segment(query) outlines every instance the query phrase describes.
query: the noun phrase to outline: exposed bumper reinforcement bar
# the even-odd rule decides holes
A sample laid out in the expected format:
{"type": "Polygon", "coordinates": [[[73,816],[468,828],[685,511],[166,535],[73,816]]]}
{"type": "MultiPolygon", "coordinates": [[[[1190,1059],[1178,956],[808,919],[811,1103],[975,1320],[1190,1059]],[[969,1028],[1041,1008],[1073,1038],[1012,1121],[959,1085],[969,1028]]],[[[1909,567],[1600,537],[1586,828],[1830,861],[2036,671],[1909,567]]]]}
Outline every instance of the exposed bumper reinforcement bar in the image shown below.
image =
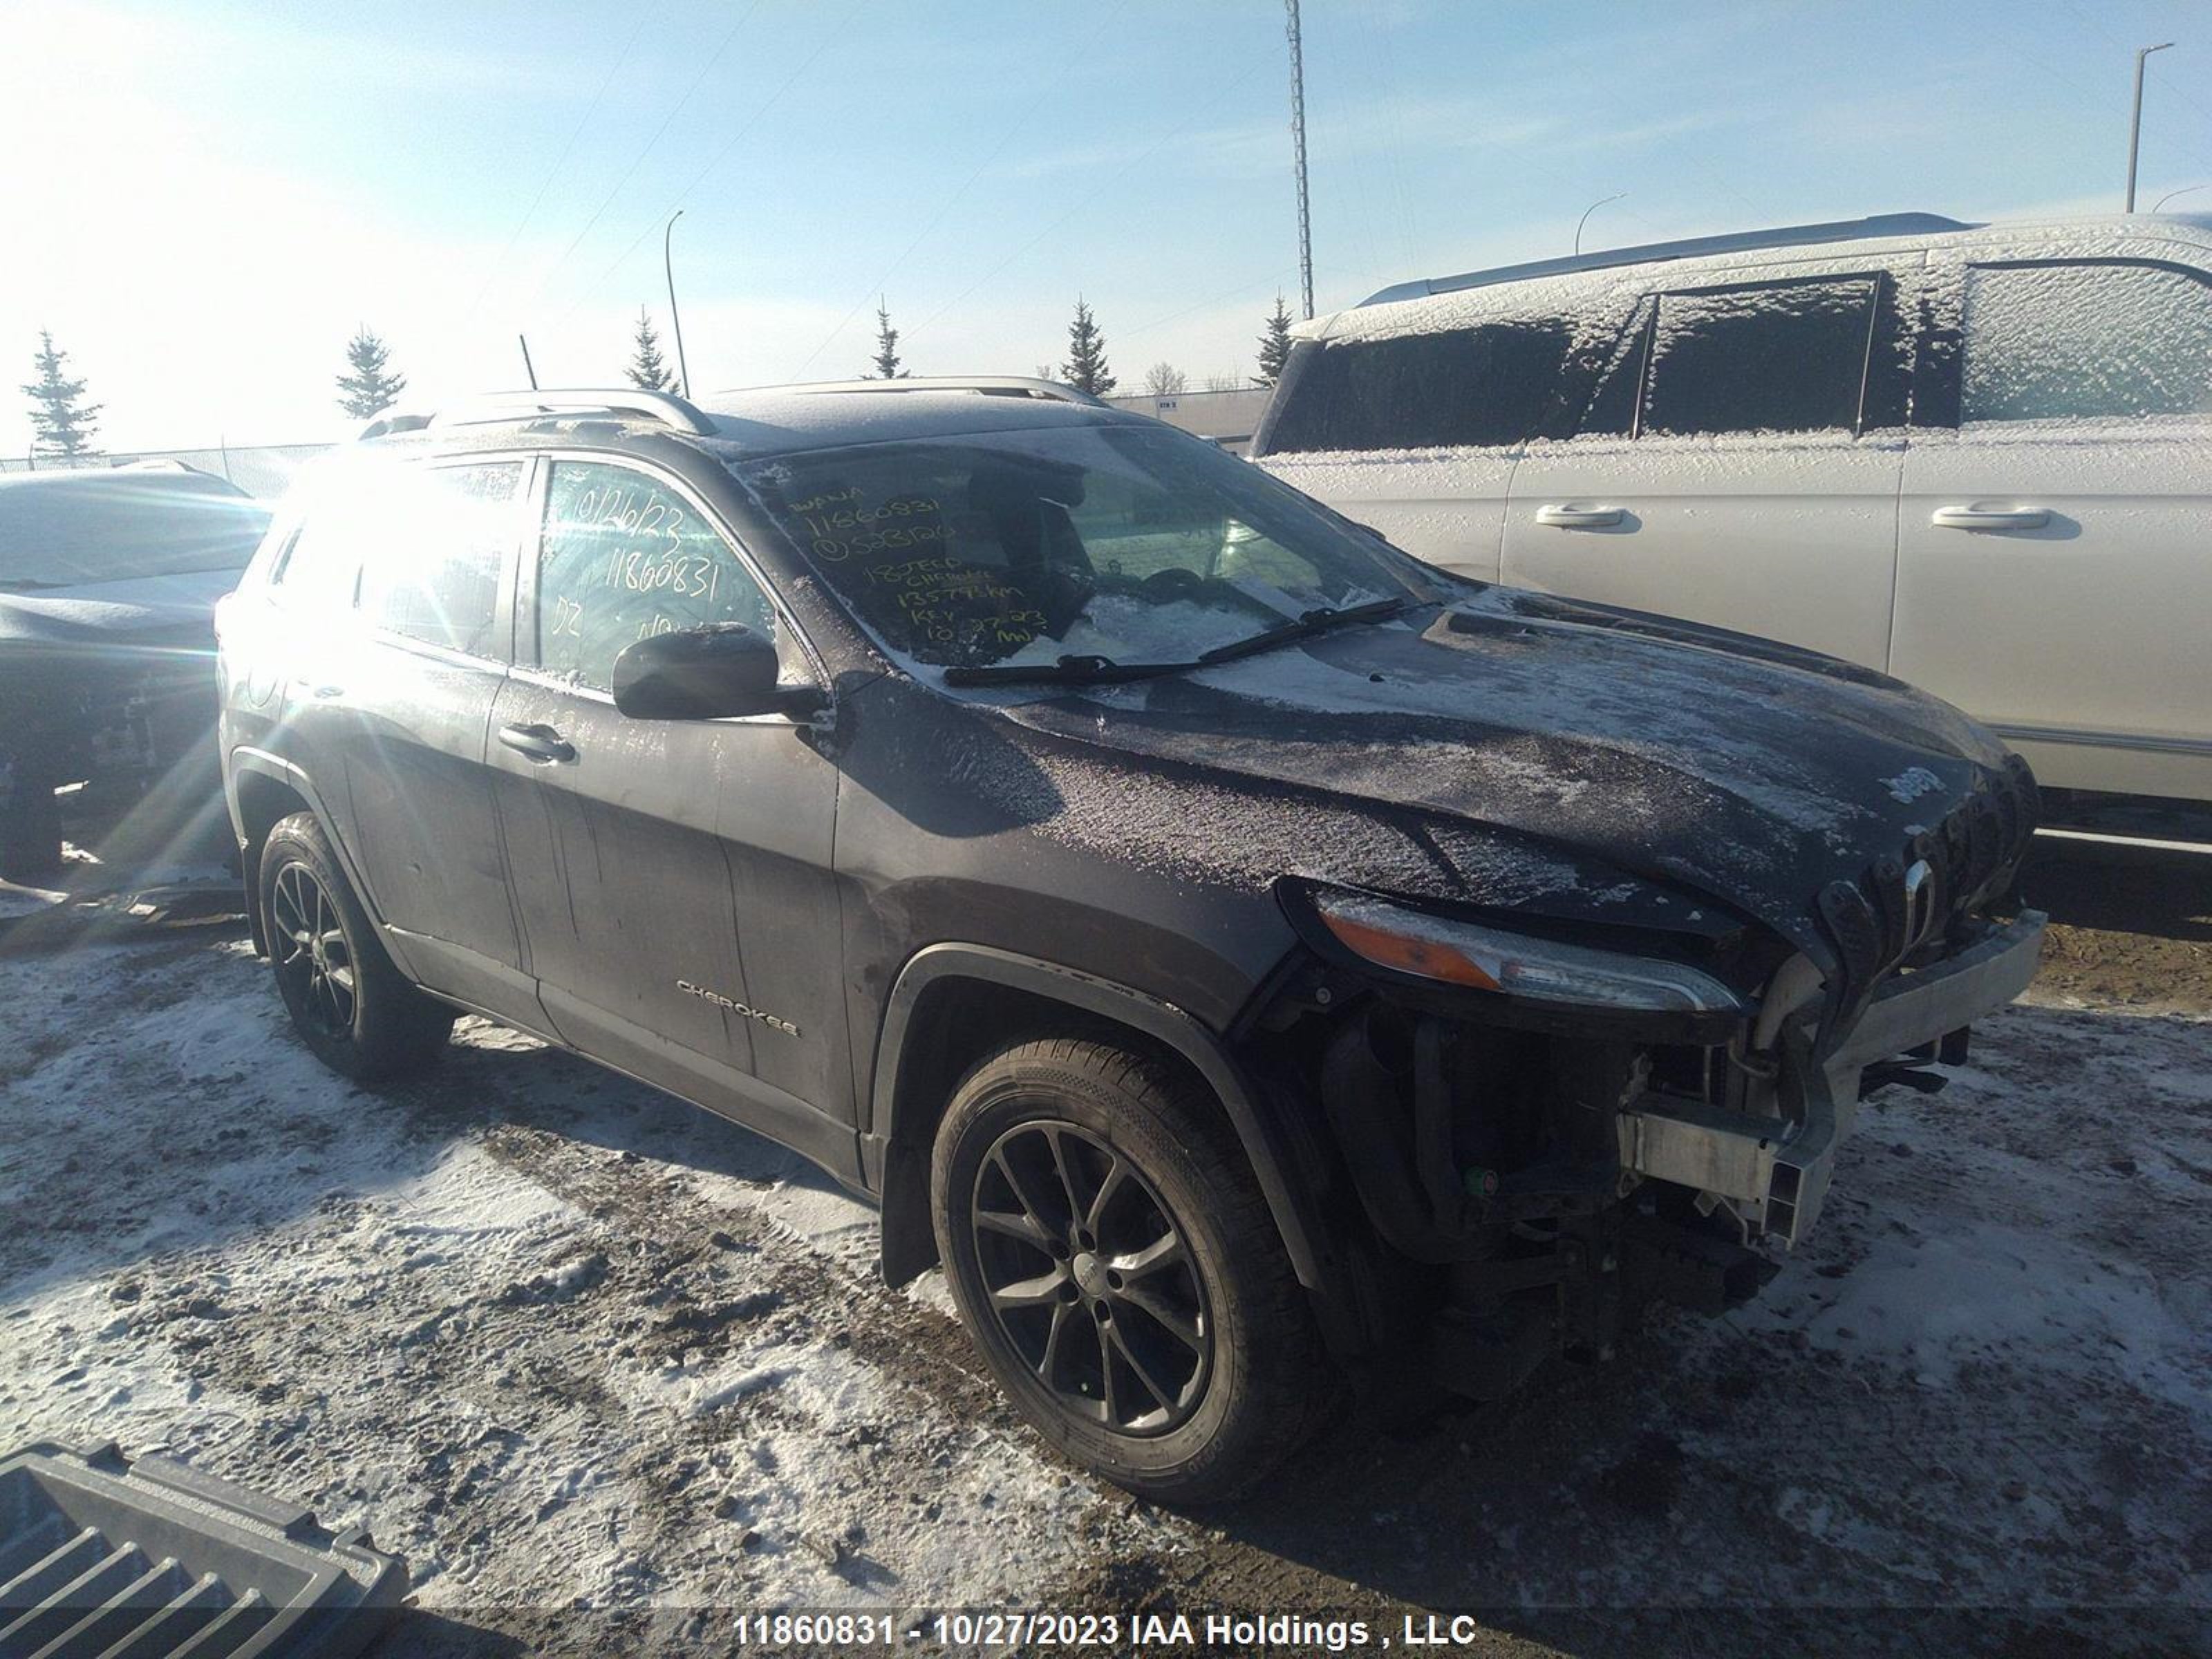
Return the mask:
{"type": "Polygon", "coordinates": [[[2032,981],[2039,961],[2046,917],[2032,910],[1932,968],[1896,977],[1880,988],[1856,1025],[1826,1056],[1815,1060],[1802,1028],[1785,1028],[1780,1042],[1783,1117],[1759,1117],[1668,1097],[1646,1096],[1620,1114],[1620,1160],[1625,1170],[1734,1200],[1770,1235],[1793,1247],[1807,1237],[1820,1214],[1838,1146],[1854,1121],[1861,1073],[1876,1061],[1929,1044],[2012,1001],[2032,981]]]}
{"type": "Polygon", "coordinates": [[[1793,1246],[1809,1232],[1825,1195],[1840,1137],[1835,1103],[1825,1076],[1811,1066],[1803,1037],[1793,1030],[1784,1037],[1785,1102],[1796,1107],[1791,1118],[1759,1117],[1685,1100],[1649,1095],[1619,1116],[1622,1165],[1640,1175],[1735,1200],[1764,1218],[1765,1231],[1793,1246]]]}

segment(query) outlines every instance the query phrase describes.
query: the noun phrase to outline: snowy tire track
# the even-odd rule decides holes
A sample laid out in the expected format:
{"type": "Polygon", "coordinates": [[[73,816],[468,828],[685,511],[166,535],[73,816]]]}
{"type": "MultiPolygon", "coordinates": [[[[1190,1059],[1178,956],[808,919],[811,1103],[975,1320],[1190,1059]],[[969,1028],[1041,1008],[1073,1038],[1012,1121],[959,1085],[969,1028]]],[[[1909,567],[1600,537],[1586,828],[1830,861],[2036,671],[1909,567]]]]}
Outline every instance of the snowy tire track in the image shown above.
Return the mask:
{"type": "Polygon", "coordinates": [[[1033,1445],[990,1388],[951,1360],[965,1346],[945,1313],[861,1281],[865,1206],[793,1176],[801,1166],[757,1139],[494,1027],[471,1021],[439,1073],[382,1097],[325,1074],[284,1036],[260,966],[241,952],[106,946],[74,958],[67,981],[9,963],[9,1036],[74,1025],[83,1006],[160,1005],[183,977],[190,989],[121,1030],[88,1029],[56,1051],[9,1043],[7,1277],[0,1440],[118,1438],[296,1498],[332,1521],[362,1520],[410,1562],[422,1607],[547,1638],[549,1607],[699,1608],[997,1604],[1025,1598],[1103,1532],[1142,1529],[1033,1445]]]}

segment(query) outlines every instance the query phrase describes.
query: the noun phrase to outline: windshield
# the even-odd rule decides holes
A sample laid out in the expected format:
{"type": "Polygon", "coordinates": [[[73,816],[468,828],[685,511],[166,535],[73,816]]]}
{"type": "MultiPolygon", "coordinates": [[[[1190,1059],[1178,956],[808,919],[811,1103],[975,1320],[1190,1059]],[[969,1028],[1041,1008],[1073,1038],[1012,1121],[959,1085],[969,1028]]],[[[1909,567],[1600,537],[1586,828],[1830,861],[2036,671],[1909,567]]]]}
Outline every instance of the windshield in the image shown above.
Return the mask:
{"type": "Polygon", "coordinates": [[[217,480],[180,475],[158,477],[79,474],[9,483],[0,489],[0,588],[35,589],[205,571],[238,571],[246,567],[268,523],[268,511],[217,480]]]}
{"type": "Polygon", "coordinates": [[[1134,663],[1182,663],[1319,611],[1430,597],[1411,563],[1243,461],[1176,432],[1135,426],[1082,426],[887,444],[790,456],[740,469],[740,475],[808,562],[892,653],[910,663],[946,667],[1052,665],[1064,656],[1134,663]]]}

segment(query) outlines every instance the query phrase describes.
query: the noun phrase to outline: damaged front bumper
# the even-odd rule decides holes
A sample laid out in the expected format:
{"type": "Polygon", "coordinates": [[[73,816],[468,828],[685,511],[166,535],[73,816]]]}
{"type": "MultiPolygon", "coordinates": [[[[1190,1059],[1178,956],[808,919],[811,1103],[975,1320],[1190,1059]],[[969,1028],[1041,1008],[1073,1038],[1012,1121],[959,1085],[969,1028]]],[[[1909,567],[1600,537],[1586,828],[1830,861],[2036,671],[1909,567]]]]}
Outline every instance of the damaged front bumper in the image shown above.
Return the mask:
{"type": "Polygon", "coordinates": [[[1932,1047],[2015,999],[2031,982],[2039,961],[2046,917],[2030,910],[1929,968],[1899,975],[1879,988],[1856,1024],[1818,1054],[1803,1027],[1786,1026],[1780,1042],[1779,1117],[1757,1116],[1695,1102],[1647,1093],[1619,1114],[1620,1157],[1623,1170],[1650,1180],[1674,1183],[1726,1202],[1747,1228],[1794,1246],[1806,1237],[1817,1219],[1840,1145],[1853,1126],[1864,1072],[1880,1062],[1932,1047]]]}

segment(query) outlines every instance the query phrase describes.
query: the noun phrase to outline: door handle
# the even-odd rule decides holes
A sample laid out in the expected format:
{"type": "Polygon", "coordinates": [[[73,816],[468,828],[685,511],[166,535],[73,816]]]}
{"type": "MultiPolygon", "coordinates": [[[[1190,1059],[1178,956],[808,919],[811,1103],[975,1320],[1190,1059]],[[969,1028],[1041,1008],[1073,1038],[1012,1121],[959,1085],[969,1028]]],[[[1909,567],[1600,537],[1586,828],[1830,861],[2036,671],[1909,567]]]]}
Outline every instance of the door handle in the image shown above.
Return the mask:
{"type": "Polygon", "coordinates": [[[1536,512],[1535,520],[1539,525],[1563,528],[1600,528],[1619,526],[1623,521],[1626,514],[1622,508],[1604,507],[1583,508],[1553,504],[1540,507],[1536,512]]]}
{"type": "Polygon", "coordinates": [[[340,685],[330,684],[315,684],[312,689],[311,694],[313,698],[319,701],[330,701],[342,698],[345,693],[345,689],[340,685]]]}
{"type": "Polygon", "coordinates": [[[1965,506],[1948,506],[1936,508],[1931,515],[1930,523],[1936,527],[1983,532],[2040,529],[2050,524],[2050,511],[2030,506],[1996,510],[1988,510],[1965,506]]]}
{"type": "Polygon", "coordinates": [[[543,764],[573,762],[576,755],[575,748],[554,728],[542,724],[511,724],[501,727],[498,734],[499,741],[535,763],[543,764]]]}

